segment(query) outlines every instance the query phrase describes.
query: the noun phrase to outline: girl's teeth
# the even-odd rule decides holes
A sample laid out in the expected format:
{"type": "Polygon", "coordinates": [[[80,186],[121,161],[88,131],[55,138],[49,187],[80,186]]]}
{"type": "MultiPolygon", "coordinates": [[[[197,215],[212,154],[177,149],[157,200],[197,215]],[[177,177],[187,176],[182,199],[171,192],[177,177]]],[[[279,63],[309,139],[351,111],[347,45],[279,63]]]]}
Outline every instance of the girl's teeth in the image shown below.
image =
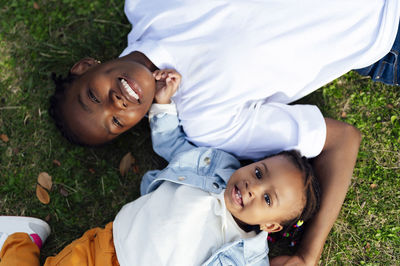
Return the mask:
{"type": "Polygon", "coordinates": [[[139,100],[139,97],[133,90],[126,81],[127,80],[121,79],[121,82],[124,87],[129,94],[129,95],[133,97],[137,100],[139,100]]]}
{"type": "Polygon", "coordinates": [[[237,200],[241,203],[242,201],[242,196],[239,190],[237,188],[236,194],[235,195],[237,200]]]}

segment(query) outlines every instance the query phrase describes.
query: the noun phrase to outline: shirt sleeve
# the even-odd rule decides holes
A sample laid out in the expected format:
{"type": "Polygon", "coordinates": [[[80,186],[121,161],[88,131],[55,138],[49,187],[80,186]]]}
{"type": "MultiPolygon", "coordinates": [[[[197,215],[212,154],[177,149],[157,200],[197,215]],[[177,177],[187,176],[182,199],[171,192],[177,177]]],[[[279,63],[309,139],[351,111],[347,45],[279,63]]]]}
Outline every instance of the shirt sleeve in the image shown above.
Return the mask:
{"type": "Polygon", "coordinates": [[[177,116],[177,113],[176,106],[172,99],[170,104],[161,104],[153,103],[149,111],[149,121],[156,115],[163,114],[161,113],[169,114],[177,116]]]}
{"type": "Polygon", "coordinates": [[[250,151],[254,151],[256,155],[259,148],[258,140],[266,145],[277,145],[278,150],[275,151],[288,150],[294,149],[300,151],[302,155],[310,158],[319,155],[324,146],[326,137],[326,126],[324,117],[317,106],[311,105],[289,105],[278,103],[271,103],[267,105],[261,105],[259,110],[256,110],[255,118],[255,122],[252,127],[251,137],[248,142],[247,147],[250,151]]]}
{"type": "Polygon", "coordinates": [[[173,157],[178,153],[192,149],[197,148],[186,140],[185,135],[181,127],[177,116],[175,104],[173,102],[170,104],[153,104],[149,112],[149,116],[151,131],[152,142],[154,151],[166,160],[170,162],[173,157]]]}
{"type": "MultiPolygon", "coordinates": [[[[223,117],[216,118],[216,120],[211,122],[207,121],[187,124],[187,127],[183,124],[185,131],[188,135],[190,141],[199,146],[212,146],[229,152],[241,159],[259,159],[271,154],[286,150],[294,149],[300,151],[302,155],[310,158],[318,155],[322,150],[325,143],[326,133],[326,127],[325,120],[318,107],[311,105],[289,105],[278,103],[257,102],[239,111],[231,121],[224,121],[223,117]],[[217,124],[219,119],[220,129],[205,129],[213,134],[207,134],[197,133],[204,129],[206,124],[210,127],[217,124]]],[[[205,118],[209,120],[212,118],[205,118]]]]}

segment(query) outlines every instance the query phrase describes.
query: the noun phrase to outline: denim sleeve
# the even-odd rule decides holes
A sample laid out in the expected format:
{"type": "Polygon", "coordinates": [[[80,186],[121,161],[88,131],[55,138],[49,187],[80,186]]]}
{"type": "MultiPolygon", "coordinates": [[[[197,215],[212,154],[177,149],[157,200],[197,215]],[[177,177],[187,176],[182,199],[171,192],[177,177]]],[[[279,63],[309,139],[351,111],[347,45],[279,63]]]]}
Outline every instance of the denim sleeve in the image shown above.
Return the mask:
{"type": "Polygon", "coordinates": [[[197,147],[188,142],[182,128],[179,124],[178,116],[164,113],[151,117],[150,122],[152,141],[154,151],[159,155],[169,162],[176,156],[176,154],[196,148],[197,147]]]}

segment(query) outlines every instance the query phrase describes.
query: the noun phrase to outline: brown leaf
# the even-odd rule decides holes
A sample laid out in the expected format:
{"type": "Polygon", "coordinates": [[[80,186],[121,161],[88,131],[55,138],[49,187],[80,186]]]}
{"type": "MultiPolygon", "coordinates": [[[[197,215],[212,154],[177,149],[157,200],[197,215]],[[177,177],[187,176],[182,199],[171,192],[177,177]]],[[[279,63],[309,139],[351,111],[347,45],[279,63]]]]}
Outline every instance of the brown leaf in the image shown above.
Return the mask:
{"type": "Polygon", "coordinates": [[[95,170],[92,168],[90,168],[88,169],[91,174],[95,174],[95,170]]]}
{"type": "Polygon", "coordinates": [[[62,196],[66,197],[70,194],[69,193],[62,185],[59,190],[59,191],[62,196]]]}
{"type": "Polygon", "coordinates": [[[37,182],[44,188],[48,190],[51,190],[52,186],[52,178],[49,174],[45,172],[41,172],[38,177],[38,178],[37,182]]]}
{"type": "Polygon", "coordinates": [[[61,166],[61,165],[60,161],[59,161],[55,159],[53,160],[53,164],[59,167],[61,166]]]}
{"type": "Polygon", "coordinates": [[[135,163],[135,159],[131,154],[129,151],[121,160],[120,162],[119,169],[122,176],[125,176],[134,164],[135,163]]]}
{"type": "Polygon", "coordinates": [[[5,134],[0,134],[0,139],[4,142],[8,142],[9,140],[8,136],[5,134]]]}
{"type": "Polygon", "coordinates": [[[370,185],[371,190],[372,189],[375,189],[378,185],[373,183],[370,185]]]}
{"type": "Polygon", "coordinates": [[[37,10],[41,7],[36,3],[38,2],[34,2],[33,4],[33,8],[37,10]]]}
{"type": "Polygon", "coordinates": [[[42,202],[44,204],[48,204],[50,201],[50,197],[47,191],[42,187],[38,184],[36,186],[36,195],[40,202],[42,202]]]}

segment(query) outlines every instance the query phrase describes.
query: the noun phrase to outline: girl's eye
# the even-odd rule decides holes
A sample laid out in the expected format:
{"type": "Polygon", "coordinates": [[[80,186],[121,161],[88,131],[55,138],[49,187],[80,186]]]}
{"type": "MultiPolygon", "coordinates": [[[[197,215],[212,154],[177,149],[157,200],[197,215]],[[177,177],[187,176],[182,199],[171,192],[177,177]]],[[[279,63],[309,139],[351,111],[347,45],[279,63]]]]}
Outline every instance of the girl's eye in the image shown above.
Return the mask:
{"type": "Polygon", "coordinates": [[[262,178],[262,174],[260,170],[257,168],[255,170],[255,174],[258,179],[261,179],[262,178]]]}
{"type": "Polygon", "coordinates": [[[270,198],[268,194],[265,194],[264,197],[265,200],[268,205],[270,206],[271,203],[270,198]]]}
{"type": "Polygon", "coordinates": [[[112,120],[113,123],[119,127],[123,127],[123,126],[120,122],[116,117],[113,117],[112,120]]]}
{"type": "Polygon", "coordinates": [[[100,102],[96,97],[91,90],[90,88],[88,91],[88,96],[93,102],[100,103],[100,102]]]}

